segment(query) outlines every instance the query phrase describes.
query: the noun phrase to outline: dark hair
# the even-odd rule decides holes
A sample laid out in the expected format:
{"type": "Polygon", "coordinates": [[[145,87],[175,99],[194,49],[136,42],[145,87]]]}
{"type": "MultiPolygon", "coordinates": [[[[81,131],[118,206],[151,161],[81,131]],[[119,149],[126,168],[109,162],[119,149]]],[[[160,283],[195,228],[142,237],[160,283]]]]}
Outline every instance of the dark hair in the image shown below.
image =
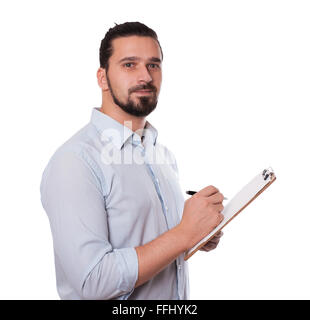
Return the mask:
{"type": "Polygon", "coordinates": [[[162,57],[163,59],[163,53],[155,31],[143,24],[139,22],[126,22],[122,24],[117,24],[112,28],[109,29],[104,38],[101,42],[99,53],[100,67],[108,70],[108,61],[110,57],[111,57],[113,53],[112,40],[121,37],[126,37],[135,35],[138,36],[146,36],[151,37],[156,40],[160,48],[162,57]]]}

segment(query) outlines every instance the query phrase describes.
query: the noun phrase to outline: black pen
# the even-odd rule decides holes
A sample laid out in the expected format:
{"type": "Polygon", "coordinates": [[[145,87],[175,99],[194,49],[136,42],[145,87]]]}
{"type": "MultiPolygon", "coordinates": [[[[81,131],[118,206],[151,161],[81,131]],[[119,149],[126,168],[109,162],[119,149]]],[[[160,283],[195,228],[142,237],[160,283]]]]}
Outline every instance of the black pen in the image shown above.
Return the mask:
{"type": "MultiPolygon", "coordinates": [[[[193,195],[198,192],[189,190],[185,192],[187,193],[185,194],[191,195],[193,195]]],[[[228,198],[224,197],[224,200],[228,200],[228,198]]]]}

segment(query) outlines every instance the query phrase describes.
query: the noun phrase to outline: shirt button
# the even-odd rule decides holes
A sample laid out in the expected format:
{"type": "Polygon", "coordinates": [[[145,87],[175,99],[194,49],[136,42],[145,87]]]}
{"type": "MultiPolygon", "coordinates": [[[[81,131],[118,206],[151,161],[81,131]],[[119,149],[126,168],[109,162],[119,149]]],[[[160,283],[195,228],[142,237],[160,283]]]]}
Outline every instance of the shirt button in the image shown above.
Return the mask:
{"type": "Polygon", "coordinates": [[[179,272],[182,268],[182,267],[179,263],[178,268],[179,272]]]}
{"type": "Polygon", "coordinates": [[[165,210],[168,211],[168,207],[166,206],[165,205],[165,210]]]}

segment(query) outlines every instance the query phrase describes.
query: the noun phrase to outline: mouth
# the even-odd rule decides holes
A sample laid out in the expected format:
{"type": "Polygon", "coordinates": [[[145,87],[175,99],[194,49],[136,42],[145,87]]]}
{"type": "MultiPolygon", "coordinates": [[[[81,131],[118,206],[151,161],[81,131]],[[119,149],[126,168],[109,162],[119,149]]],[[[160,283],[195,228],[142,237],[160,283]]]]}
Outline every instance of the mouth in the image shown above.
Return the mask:
{"type": "Polygon", "coordinates": [[[153,90],[136,90],[138,91],[134,91],[134,93],[141,94],[150,94],[154,92],[153,90]]]}

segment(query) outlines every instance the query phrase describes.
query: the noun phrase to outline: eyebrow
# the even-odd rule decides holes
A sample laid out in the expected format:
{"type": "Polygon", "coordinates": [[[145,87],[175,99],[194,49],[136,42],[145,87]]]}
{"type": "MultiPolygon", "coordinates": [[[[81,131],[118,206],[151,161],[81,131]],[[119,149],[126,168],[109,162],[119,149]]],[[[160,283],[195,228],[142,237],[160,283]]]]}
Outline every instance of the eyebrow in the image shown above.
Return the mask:
{"type": "MultiPolygon", "coordinates": [[[[136,56],[131,56],[129,57],[125,57],[120,60],[119,59],[119,63],[121,63],[125,61],[135,61],[140,60],[142,59],[136,56]]],[[[150,57],[152,58],[147,59],[152,62],[156,62],[160,63],[162,62],[160,58],[154,57],[150,57]]]]}

